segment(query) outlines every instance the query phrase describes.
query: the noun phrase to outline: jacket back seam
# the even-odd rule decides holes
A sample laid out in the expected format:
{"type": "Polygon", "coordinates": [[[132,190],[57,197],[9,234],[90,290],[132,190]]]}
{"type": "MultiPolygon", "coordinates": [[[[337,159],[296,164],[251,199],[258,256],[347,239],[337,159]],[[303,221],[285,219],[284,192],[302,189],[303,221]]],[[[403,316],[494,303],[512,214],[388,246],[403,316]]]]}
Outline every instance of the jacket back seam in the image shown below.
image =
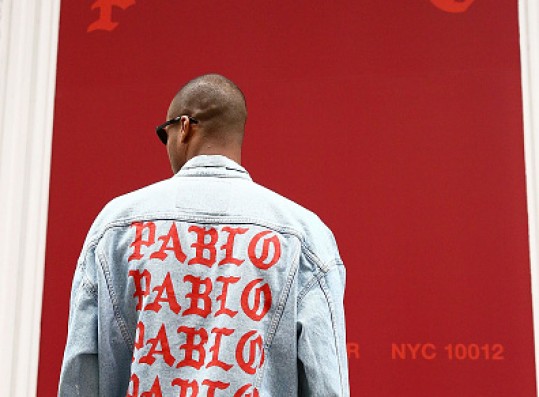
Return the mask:
{"type": "MultiPolygon", "coordinates": [[[[191,221],[201,223],[218,223],[241,224],[247,224],[260,226],[269,228],[282,234],[293,235],[299,240],[303,249],[317,267],[325,273],[330,269],[331,264],[340,261],[336,258],[331,260],[325,265],[306,242],[304,237],[300,232],[293,228],[285,226],[281,226],[274,223],[252,218],[229,216],[213,216],[201,215],[195,216],[184,213],[162,213],[142,216],[134,216],[121,219],[107,223],[100,232],[90,240],[86,249],[89,250],[92,246],[96,246],[107,231],[114,228],[128,226],[136,221],[166,220],[173,221],[191,221]]],[[[84,251],[83,255],[87,254],[84,251]]]]}
{"type": "Polygon", "coordinates": [[[102,253],[98,252],[98,259],[99,263],[104,275],[105,279],[110,300],[113,307],[114,316],[121,333],[123,339],[129,351],[133,350],[134,343],[129,334],[125,320],[124,320],[119,307],[118,302],[111,278],[110,271],[106,258],[102,253]]]}
{"type": "MultiPolygon", "coordinates": [[[[286,282],[282,292],[268,331],[268,337],[265,343],[264,349],[269,353],[273,339],[277,331],[285,307],[289,297],[293,281],[295,278],[299,264],[300,249],[299,246],[293,256],[293,262],[288,274],[286,282]]],[[[262,381],[266,366],[263,366],[261,371],[257,375],[255,382],[254,387],[258,388],[262,381]]]]}

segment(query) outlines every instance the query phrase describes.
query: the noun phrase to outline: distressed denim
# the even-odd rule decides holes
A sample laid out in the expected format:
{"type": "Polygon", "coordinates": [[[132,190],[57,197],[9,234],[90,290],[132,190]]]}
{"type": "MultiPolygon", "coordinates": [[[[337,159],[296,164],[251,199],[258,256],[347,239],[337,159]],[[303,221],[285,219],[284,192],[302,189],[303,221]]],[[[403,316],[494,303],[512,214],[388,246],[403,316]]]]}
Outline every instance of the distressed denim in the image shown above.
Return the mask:
{"type": "Polygon", "coordinates": [[[100,213],[90,229],[77,264],[71,294],[68,334],[59,384],[59,396],[134,396],[226,397],[349,396],[348,370],[343,302],[345,283],[345,269],[332,234],[316,215],[291,201],[255,183],[244,168],[225,156],[201,156],[192,159],[173,177],[112,200],[100,213]]]}

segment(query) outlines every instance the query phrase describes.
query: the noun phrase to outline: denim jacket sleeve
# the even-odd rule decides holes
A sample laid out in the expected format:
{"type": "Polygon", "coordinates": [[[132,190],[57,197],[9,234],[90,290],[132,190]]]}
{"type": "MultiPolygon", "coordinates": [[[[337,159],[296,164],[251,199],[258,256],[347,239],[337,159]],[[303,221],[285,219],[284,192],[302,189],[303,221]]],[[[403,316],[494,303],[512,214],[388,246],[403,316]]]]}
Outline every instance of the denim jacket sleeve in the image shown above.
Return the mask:
{"type": "Polygon", "coordinates": [[[299,396],[306,397],[342,397],[349,396],[349,388],[343,301],[345,282],[345,267],[341,264],[335,264],[326,272],[321,271],[312,278],[298,297],[298,360],[299,396]]]}
{"type": "Polygon", "coordinates": [[[87,271],[88,262],[85,260],[77,265],[72,286],[69,316],[69,330],[60,377],[58,396],[97,396],[99,388],[98,338],[98,306],[97,291],[87,271]]]}
{"type": "Polygon", "coordinates": [[[110,292],[107,285],[102,255],[99,254],[99,234],[92,230],[89,234],[77,266],[73,281],[70,303],[68,333],[60,377],[58,397],[123,396],[127,387],[125,371],[129,371],[129,366],[117,364],[129,362],[131,357],[131,351],[126,340],[117,323],[117,311],[114,310],[110,292]]]}

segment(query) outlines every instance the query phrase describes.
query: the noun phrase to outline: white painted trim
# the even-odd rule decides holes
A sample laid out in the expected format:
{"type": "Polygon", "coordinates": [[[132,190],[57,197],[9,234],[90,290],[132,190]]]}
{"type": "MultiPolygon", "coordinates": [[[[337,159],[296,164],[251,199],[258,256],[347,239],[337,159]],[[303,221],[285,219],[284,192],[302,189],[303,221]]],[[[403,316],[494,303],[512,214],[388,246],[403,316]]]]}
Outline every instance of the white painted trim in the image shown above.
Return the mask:
{"type": "Polygon", "coordinates": [[[522,84],[523,111],[526,173],[528,212],[531,280],[535,350],[536,383],[539,378],[538,360],[539,356],[539,311],[539,265],[538,261],[539,237],[538,233],[539,229],[539,109],[539,5],[537,0],[519,0],[519,14],[522,84]]]}
{"type": "Polygon", "coordinates": [[[1,277],[0,298],[0,358],[0,396],[15,397],[36,395],[45,250],[53,114],[59,22],[60,0],[3,0],[1,4],[0,38],[0,273],[1,277]]]}

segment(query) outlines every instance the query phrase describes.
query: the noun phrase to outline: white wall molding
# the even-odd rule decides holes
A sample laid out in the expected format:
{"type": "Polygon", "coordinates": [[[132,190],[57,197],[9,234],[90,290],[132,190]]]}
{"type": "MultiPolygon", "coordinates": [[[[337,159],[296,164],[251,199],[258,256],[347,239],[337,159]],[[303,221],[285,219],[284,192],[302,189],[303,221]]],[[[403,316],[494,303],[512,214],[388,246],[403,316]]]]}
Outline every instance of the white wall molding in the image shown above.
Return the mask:
{"type": "MultiPolygon", "coordinates": [[[[2,4],[3,0],[0,0],[0,25],[1,27],[2,19],[2,7],[3,9],[2,4]]],[[[2,36],[1,28],[0,31],[0,41],[2,36]]]]}
{"type": "Polygon", "coordinates": [[[522,84],[523,114],[524,126],[525,154],[529,233],[531,280],[535,350],[536,383],[539,378],[538,360],[539,356],[539,270],[538,254],[539,246],[539,146],[539,2],[535,0],[519,0],[519,14],[522,84]]]}
{"type": "Polygon", "coordinates": [[[1,0],[0,37],[0,276],[1,280],[0,297],[0,341],[0,396],[32,396],[36,395],[45,249],[54,97],[59,20],[60,0],[1,0]]]}

